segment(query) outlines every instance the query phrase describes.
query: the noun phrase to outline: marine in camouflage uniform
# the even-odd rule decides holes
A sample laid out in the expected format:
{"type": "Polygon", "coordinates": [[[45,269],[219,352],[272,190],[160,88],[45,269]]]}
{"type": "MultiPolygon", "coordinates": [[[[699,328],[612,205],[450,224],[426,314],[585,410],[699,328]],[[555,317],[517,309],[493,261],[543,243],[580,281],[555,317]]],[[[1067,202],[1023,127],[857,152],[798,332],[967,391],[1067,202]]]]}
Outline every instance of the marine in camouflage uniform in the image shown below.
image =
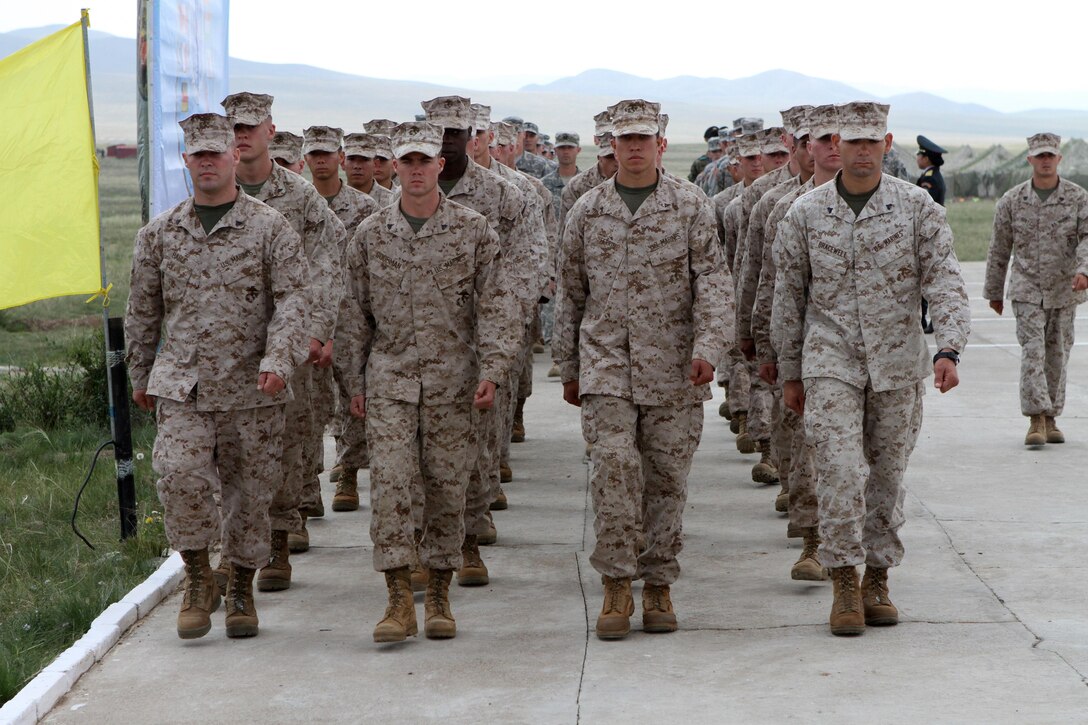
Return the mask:
{"type": "MultiPolygon", "coordinates": [[[[423,533],[418,545],[419,558],[432,575],[428,596],[428,636],[432,636],[432,588],[448,585],[453,570],[461,568],[466,483],[477,458],[473,405],[490,406],[496,383],[503,381],[514,358],[518,301],[507,279],[498,237],[483,216],[441,196],[436,187],[443,128],[427,122],[399,124],[393,131],[394,148],[403,177],[402,198],[359,225],[347,252],[349,295],[338,332],[346,353],[340,373],[352,397],[352,413],[365,415],[370,444],[373,558],[375,569],[387,573],[391,608],[412,604],[397,599],[417,549],[411,485],[418,464],[423,480],[423,533]],[[427,206],[433,193],[433,214],[408,217],[409,201],[427,206]]],[[[402,626],[400,638],[413,632],[402,626]]],[[[446,599],[445,615],[452,624],[446,599]]]]}
{"type": "Polygon", "coordinates": [[[992,240],[988,254],[983,294],[997,314],[1002,314],[1005,283],[1011,256],[1012,270],[1007,292],[1015,312],[1018,342],[1021,346],[1020,399],[1022,414],[1031,418],[1025,444],[1064,443],[1064,436],[1054,420],[1064,411],[1067,363],[1074,340],[1075,307],[1085,301],[1088,284],[1088,191],[1058,175],[1061,137],[1045,132],[1028,138],[1028,160],[1034,169],[1032,178],[1012,188],[996,203],[992,240]]]}
{"type": "MultiPolygon", "coordinates": [[[[332,337],[343,287],[340,265],[345,233],[343,226],[311,183],[271,162],[267,152],[272,126],[271,114],[272,96],[243,92],[228,96],[221,102],[235,127],[236,143],[244,147],[237,173],[239,184],[244,191],[282,214],[301,239],[310,267],[309,306],[311,361],[316,362],[332,337]]],[[[258,578],[258,588],[267,591],[289,588],[291,575],[287,539],[289,533],[302,534],[303,521],[299,509],[303,489],[318,467],[318,456],[322,449],[323,428],[317,425],[312,402],[313,390],[312,365],[296,367],[290,382],[294,397],[288,402],[285,414],[283,476],[270,510],[273,554],[271,562],[258,578]]]]}
{"type": "Polygon", "coordinates": [[[860,634],[868,624],[896,624],[899,613],[888,597],[887,568],[899,565],[904,550],[898,532],[903,522],[903,474],[920,429],[923,381],[931,368],[942,393],[959,384],[954,363],[969,334],[969,306],[945,213],[917,186],[879,173],[876,156],[890,146],[891,136],[886,133],[887,105],[859,101],[839,107],[843,171],[835,179],[795,201],[777,230],[777,270],[771,324],[771,340],[780,340],[778,366],[787,406],[804,416],[807,435],[815,451],[820,538],[819,561],[830,568],[836,592],[830,619],[832,634],[860,634]],[[922,294],[929,300],[940,354],[932,363],[918,319],[922,294]],[[866,562],[865,580],[859,584],[855,565],[866,562]]]}
{"type": "Polygon", "coordinates": [[[235,567],[228,582],[228,636],[257,634],[251,587],[254,570],[269,560],[269,508],[280,473],[285,402],[291,397],[285,383],[307,358],[309,269],[299,238],[279,213],[237,191],[232,180],[237,159],[229,120],[215,114],[197,114],[182,122],[186,140],[186,163],[194,177],[210,155],[230,161],[219,166],[221,188],[208,191],[205,179],[196,179],[196,195],[155,218],[136,235],[125,325],[128,369],[136,402],[146,409],[154,406],[158,430],[153,455],[167,538],[173,548],[182,552],[188,577],[178,632],[184,638],[203,636],[211,626],[207,616],[218,604],[218,590],[207,559],[207,547],[221,537],[223,558],[235,567]],[[221,515],[213,498],[221,493],[221,515]]]}
{"type": "Polygon", "coordinates": [[[303,138],[294,133],[282,131],[276,131],[269,145],[269,154],[275,163],[296,173],[301,173],[305,163],[302,158],[302,148],[303,138]]]}
{"type": "Polygon", "coordinates": [[[354,188],[370,196],[380,208],[391,204],[396,194],[392,189],[388,189],[377,182],[375,175],[376,162],[380,155],[391,156],[389,137],[366,133],[352,133],[344,136],[343,142],[344,158],[342,166],[348,178],[348,183],[354,188]]]}
{"type": "Polygon", "coordinates": [[[621,173],[583,195],[571,210],[561,241],[553,354],[564,384],[564,399],[582,407],[583,435],[592,445],[595,545],[590,562],[605,578],[605,601],[596,627],[599,638],[625,637],[633,607],[629,585],[633,578],[643,578],[643,621],[647,631],[673,631],[677,628],[668,589],[678,577],[687,474],[702,430],[702,402],[710,398],[713,363],[732,340],[732,283],[716,240],[712,210],[704,197],[687,182],[656,171],[651,145],[660,145],[659,105],[635,99],[611,107],[621,173]],[[625,180],[642,188],[637,194],[619,186],[625,180]],[[641,530],[646,539],[641,551],[636,533],[641,530]],[[625,152],[642,158],[625,162],[625,152]],[[634,211],[621,193],[631,196],[634,211]]]}
{"type": "Polygon", "coordinates": [[[532,122],[528,122],[516,117],[507,117],[503,122],[516,123],[519,127],[519,141],[522,146],[522,150],[515,161],[515,168],[539,179],[551,172],[553,168],[547,160],[535,153],[536,144],[535,140],[539,133],[538,127],[532,122]],[[533,135],[531,144],[527,138],[529,134],[533,135]]]}

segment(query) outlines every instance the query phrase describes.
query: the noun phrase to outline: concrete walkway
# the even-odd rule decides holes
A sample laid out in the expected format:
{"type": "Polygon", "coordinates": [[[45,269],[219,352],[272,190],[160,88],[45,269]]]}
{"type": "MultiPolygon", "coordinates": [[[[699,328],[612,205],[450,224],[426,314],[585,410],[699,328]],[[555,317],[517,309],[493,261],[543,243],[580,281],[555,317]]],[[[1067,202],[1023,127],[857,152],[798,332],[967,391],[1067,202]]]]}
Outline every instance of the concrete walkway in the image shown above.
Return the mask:
{"type": "MultiPolygon", "coordinates": [[[[672,722],[1088,722],[1088,566],[1082,548],[1088,540],[1088,495],[1083,468],[1088,458],[1088,350],[1074,349],[1066,415],[1060,420],[1069,443],[1030,450],[1021,445],[1028,422],[1018,414],[1018,359],[1013,320],[994,316],[981,298],[981,264],[966,266],[976,323],[960,368],[963,384],[950,395],[927,394],[922,435],[908,471],[906,561],[889,579],[903,623],[852,639],[834,638],[827,630],[831,585],[789,580],[799,543],[785,539],[786,519],[772,510],[776,487],[761,487],[749,481],[754,457],[737,454],[725,421],[716,415],[721,393],[706,408],[706,426],[690,479],[682,578],[672,591],[682,630],[669,636],[635,632],[625,641],[604,643],[591,636],[601,597],[600,578],[588,563],[593,533],[578,413],[561,401],[559,383],[546,377],[547,355],[537,355],[535,392],[527,407],[528,442],[514,445],[509,511],[495,513],[500,543],[484,550],[492,584],[479,590],[453,587],[452,604],[460,633],[454,641],[438,642],[419,637],[394,646],[375,646],[370,633],[384,611],[384,582],[371,568],[368,510],[311,521],[312,551],[296,557],[292,590],[258,595],[261,636],[240,642],[225,639],[221,610],[208,637],[184,643],[174,633],[178,594],[131,630],[46,718],[48,723],[337,722],[551,723],[672,722]]],[[[1079,336],[1088,342],[1083,318],[1079,336]]]]}

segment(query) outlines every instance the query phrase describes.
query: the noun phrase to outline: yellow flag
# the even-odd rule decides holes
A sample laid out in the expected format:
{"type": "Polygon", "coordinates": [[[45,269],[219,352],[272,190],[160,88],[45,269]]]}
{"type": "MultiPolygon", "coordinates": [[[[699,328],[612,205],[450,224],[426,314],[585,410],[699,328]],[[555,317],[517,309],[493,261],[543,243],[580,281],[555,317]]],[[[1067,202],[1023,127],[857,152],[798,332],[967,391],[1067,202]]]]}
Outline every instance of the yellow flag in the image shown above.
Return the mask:
{"type": "Polygon", "coordinates": [[[98,169],[88,101],[82,23],[77,23],[0,60],[0,309],[58,296],[99,292],[101,287],[100,236],[97,181],[98,169]]]}

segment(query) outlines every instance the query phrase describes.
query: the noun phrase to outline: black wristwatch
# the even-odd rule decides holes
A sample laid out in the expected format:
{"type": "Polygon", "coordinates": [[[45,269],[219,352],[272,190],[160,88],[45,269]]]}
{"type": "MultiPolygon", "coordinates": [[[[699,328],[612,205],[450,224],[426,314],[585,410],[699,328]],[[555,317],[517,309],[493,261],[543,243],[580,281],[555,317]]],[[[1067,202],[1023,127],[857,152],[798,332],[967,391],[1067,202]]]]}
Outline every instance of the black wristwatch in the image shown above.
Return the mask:
{"type": "Polygon", "coordinates": [[[959,360],[959,353],[954,350],[950,350],[948,351],[940,351],[935,354],[933,358],[933,364],[936,364],[937,360],[942,359],[948,359],[958,366],[959,360]]]}

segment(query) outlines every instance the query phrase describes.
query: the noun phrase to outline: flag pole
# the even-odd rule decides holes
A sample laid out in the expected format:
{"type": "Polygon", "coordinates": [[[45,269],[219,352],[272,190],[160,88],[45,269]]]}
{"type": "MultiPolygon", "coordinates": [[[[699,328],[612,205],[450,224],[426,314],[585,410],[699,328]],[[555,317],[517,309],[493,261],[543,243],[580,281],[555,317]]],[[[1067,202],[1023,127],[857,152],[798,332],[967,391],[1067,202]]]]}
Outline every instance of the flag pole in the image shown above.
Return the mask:
{"type": "Polygon", "coordinates": [[[111,432],[114,448],[118,497],[122,540],[136,535],[136,503],[127,374],[124,362],[124,341],[122,318],[110,318],[104,245],[99,198],[99,184],[96,136],[94,119],[88,36],[89,20],[89,9],[82,8],[81,17],[85,77],[92,145],[95,155],[95,193],[99,227],[99,248],[101,287],[104,291],[103,318],[111,432]]]}

